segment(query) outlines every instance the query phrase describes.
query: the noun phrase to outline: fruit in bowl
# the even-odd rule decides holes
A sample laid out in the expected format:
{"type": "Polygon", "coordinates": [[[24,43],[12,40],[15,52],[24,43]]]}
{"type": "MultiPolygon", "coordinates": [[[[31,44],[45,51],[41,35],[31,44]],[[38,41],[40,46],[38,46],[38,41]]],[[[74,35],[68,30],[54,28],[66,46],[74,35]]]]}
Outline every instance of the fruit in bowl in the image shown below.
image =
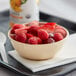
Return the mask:
{"type": "Polygon", "coordinates": [[[61,26],[53,22],[48,23],[44,22],[40,22],[34,21],[33,22],[24,24],[15,24],[8,33],[9,39],[10,39],[12,44],[15,49],[19,54],[21,56],[25,58],[31,59],[34,60],[42,60],[51,58],[55,56],[55,55],[61,48],[64,44],[64,43],[69,35],[69,34],[68,30],[61,26]]]}

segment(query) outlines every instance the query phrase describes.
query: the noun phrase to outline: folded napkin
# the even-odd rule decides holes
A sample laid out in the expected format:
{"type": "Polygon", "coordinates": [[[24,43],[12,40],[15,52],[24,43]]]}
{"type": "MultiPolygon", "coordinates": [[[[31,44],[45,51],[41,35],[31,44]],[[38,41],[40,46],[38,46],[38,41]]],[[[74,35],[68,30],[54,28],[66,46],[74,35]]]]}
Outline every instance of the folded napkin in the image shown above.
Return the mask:
{"type": "Polygon", "coordinates": [[[75,48],[76,44],[76,34],[72,35],[71,35],[65,45],[62,49],[62,50],[59,51],[54,58],[48,60],[40,61],[34,61],[26,59],[25,59],[20,56],[19,55],[15,50],[7,52],[10,54],[8,55],[10,55],[22,64],[33,72],[36,72],[51,68],[62,65],[74,62],[75,60],[76,62],[76,46],[75,48]]]}

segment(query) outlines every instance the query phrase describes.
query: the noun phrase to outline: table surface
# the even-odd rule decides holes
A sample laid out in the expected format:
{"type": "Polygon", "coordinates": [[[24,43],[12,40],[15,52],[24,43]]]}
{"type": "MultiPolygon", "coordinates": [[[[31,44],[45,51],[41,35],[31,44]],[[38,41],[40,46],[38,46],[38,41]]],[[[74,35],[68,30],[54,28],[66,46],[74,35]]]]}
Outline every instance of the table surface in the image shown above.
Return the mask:
{"type": "MultiPolygon", "coordinates": [[[[9,18],[8,18],[8,14],[0,14],[0,31],[1,31],[7,35],[8,29],[10,28],[8,26],[9,26],[9,18]],[[6,23],[8,23],[7,25],[6,23]]],[[[13,72],[8,69],[5,68],[0,65],[0,76],[22,76],[14,72],[13,72]]],[[[7,42],[6,42],[7,44],[5,46],[9,48],[6,48],[6,51],[9,51],[14,48],[11,46],[11,43],[9,43],[9,40],[7,39],[7,42]],[[8,43],[9,43],[9,44],[8,43]],[[7,44],[8,44],[8,45],[7,44]]],[[[76,76],[76,70],[73,71],[64,76],[76,76]]],[[[61,23],[59,23],[59,20],[57,18],[51,17],[51,21],[53,21],[58,23],[61,24],[61,23]]],[[[40,18],[43,19],[43,17],[44,17],[44,21],[48,21],[49,22],[48,19],[49,17],[47,18],[45,16],[42,16],[42,13],[40,13],[41,17],[40,18]],[[46,19],[47,19],[47,20],[46,19]]],[[[74,31],[70,31],[70,33],[75,33],[74,31]]],[[[70,30],[70,27],[69,27],[70,30]]],[[[41,75],[38,75],[41,76],[41,75]]],[[[48,75],[45,75],[48,76],[48,75]]],[[[61,21],[60,21],[61,22],[61,21]]],[[[67,28],[67,27],[66,27],[67,28]]],[[[37,75],[36,75],[37,76],[37,75]]],[[[51,75],[50,76],[51,76],[51,75]]]]}

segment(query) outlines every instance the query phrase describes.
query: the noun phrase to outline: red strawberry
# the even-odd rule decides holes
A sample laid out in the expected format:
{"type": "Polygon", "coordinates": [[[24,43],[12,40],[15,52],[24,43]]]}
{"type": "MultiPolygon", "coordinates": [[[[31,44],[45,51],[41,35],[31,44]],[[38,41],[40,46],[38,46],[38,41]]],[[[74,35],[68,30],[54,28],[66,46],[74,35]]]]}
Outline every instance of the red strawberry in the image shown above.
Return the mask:
{"type": "Polygon", "coordinates": [[[38,40],[37,37],[31,37],[30,39],[29,37],[28,43],[31,44],[38,44],[38,40]]]}
{"type": "Polygon", "coordinates": [[[26,34],[27,32],[27,30],[23,29],[16,29],[15,32],[15,34],[21,36],[22,34],[26,34]]]}
{"type": "Polygon", "coordinates": [[[10,32],[11,34],[15,34],[15,30],[13,29],[11,29],[10,32]]]}
{"type": "Polygon", "coordinates": [[[63,40],[63,35],[60,33],[55,33],[53,38],[56,42],[62,40],[63,40]]]}
{"type": "Polygon", "coordinates": [[[15,40],[15,36],[17,35],[13,34],[10,34],[10,37],[15,40]]]}
{"type": "Polygon", "coordinates": [[[25,26],[21,24],[14,24],[11,30],[11,34],[14,34],[16,29],[25,28],[25,26]]]}
{"type": "Polygon", "coordinates": [[[39,29],[44,29],[48,31],[49,32],[54,32],[56,25],[56,23],[50,22],[52,23],[47,23],[40,27],[39,29]]]}
{"type": "Polygon", "coordinates": [[[44,22],[40,22],[39,25],[39,26],[43,26],[45,23],[44,22]]]}
{"type": "Polygon", "coordinates": [[[42,40],[38,37],[37,36],[38,44],[42,44],[42,40]]]}
{"type": "Polygon", "coordinates": [[[25,28],[26,27],[22,24],[14,24],[12,28],[15,29],[25,28]]]}
{"type": "Polygon", "coordinates": [[[42,29],[38,30],[38,37],[39,37],[43,40],[45,40],[49,38],[49,35],[47,31],[42,29]]]}
{"type": "Polygon", "coordinates": [[[66,30],[65,32],[64,28],[59,28],[55,29],[54,33],[61,33],[63,36],[64,38],[66,35],[66,30]]]}
{"type": "Polygon", "coordinates": [[[31,44],[41,44],[42,42],[42,40],[38,37],[31,37],[30,39],[29,37],[28,43],[31,44]]]}
{"type": "Polygon", "coordinates": [[[33,37],[33,35],[28,33],[26,33],[27,38],[30,39],[28,38],[33,37]]]}
{"type": "Polygon", "coordinates": [[[15,30],[16,38],[15,39],[20,42],[25,43],[27,39],[26,35],[27,31],[28,30],[24,30],[23,28],[21,29],[17,29],[15,30]]]}
{"type": "Polygon", "coordinates": [[[27,39],[26,35],[24,34],[20,35],[16,35],[15,39],[20,42],[25,43],[27,39]]]}
{"type": "Polygon", "coordinates": [[[52,38],[48,38],[48,39],[43,41],[44,44],[47,44],[55,42],[56,41],[52,38]]]}
{"type": "Polygon", "coordinates": [[[35,36],[37,36],[37,32],[39,27],[38,25],[34,25],[30,26],[30,27],[28,31],[28,33],[33,34],[35,36]]]}
{"type": "Polygon", "coordinates": [[[57,24],[56,29],[62,29],[63,27],[59,25],[58,26],[57,24]]]}
{"type": "Polygon", "coordinates": [[[27,25],[31,26],[34,25],[38,25],[39,27],[39,22],[37,21],[33,21],[27,25]]]}
{"type": "Polygon", "coordinates": [[[44,25],[45,23],[44,22],[40,22],[39,25],[44,25]]]}
{"type": "Polygon", "coordinates": [[[29,30],[30,26],[25,26],[25,30],[29,30]]]}

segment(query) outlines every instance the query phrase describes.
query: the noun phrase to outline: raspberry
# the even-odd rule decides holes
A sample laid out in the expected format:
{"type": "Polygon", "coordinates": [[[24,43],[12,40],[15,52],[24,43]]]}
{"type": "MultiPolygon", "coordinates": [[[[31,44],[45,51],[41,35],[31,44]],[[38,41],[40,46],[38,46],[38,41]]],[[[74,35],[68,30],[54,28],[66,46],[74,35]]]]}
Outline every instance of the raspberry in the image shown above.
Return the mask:
{"type": "Polygon", "coordinates": [[[39,37],[43,40],[45,40],[49,38],[49,35],[47,31],[42,29],[38,30],[38,37],[39,37]]]}
{"type": "Polygon", "coordinates": [[[40,27],[39,29],[44,29],[48,31],[49,32],[53,33],[55,29],[56,25],[56,23],[50,22],[52,23],[47,23],[40,27]]]}
{"type": "Polygon", "coordinates": [[[11,30],[11,34],[14,34],[16,29],[25,28],[25,26],[21,24],[14,24],[14,25],[11,30]]]}
{"type": "Polygon", "coordinates": [[[26,35],[24,34],[20,35],[16,35],[15,39],[20,42],[25,43],[27,39],[26,35]]]}
{"type": "Polygon", "coordinates": [[[31,44],[38,44],[38,40],[37,37],[31,37],[30,39],[29,37],[28,43],[31,44]]]}
{"type": "Polygon", "coordinates": [[[48,39],[43,41],[44,44],[47,44],[55,42],[56,41],[52,38],[48,38],[48,39]]]}
{"type": "Polygon", "coordinates": [[[30,26],[30,27],[28,31],[28,33],[33,34],[35,36],[37,36],[37,32],[39,27],[38,25],[34,25],[30,26]]]}
{"type": "Polygon", "coordinates": [[[33,35],[28,33],[26,33],[27,38],[30,39],[28,38],[33,37],[33,35]]]}
{"type": "Polygon", "coordinates": [[[15,32],[15,34],[21,36],[22,34],[26,34],[27,32],[27,30],[23,29],[16,29],[15,32]]]}
{"type": "Polygon", "coordinates": [[[62,40],[63,40],[63,35],[60,33],[55,33],[53,38],[56,42],[62,40]]]}
{"type": "Polygon", "coordinates": [[[61,33],[63,36],[64,38],[66,35],[66,30],[65,32],[64,28],[57,28],[55,31],[55,33],[61,33]]]}

